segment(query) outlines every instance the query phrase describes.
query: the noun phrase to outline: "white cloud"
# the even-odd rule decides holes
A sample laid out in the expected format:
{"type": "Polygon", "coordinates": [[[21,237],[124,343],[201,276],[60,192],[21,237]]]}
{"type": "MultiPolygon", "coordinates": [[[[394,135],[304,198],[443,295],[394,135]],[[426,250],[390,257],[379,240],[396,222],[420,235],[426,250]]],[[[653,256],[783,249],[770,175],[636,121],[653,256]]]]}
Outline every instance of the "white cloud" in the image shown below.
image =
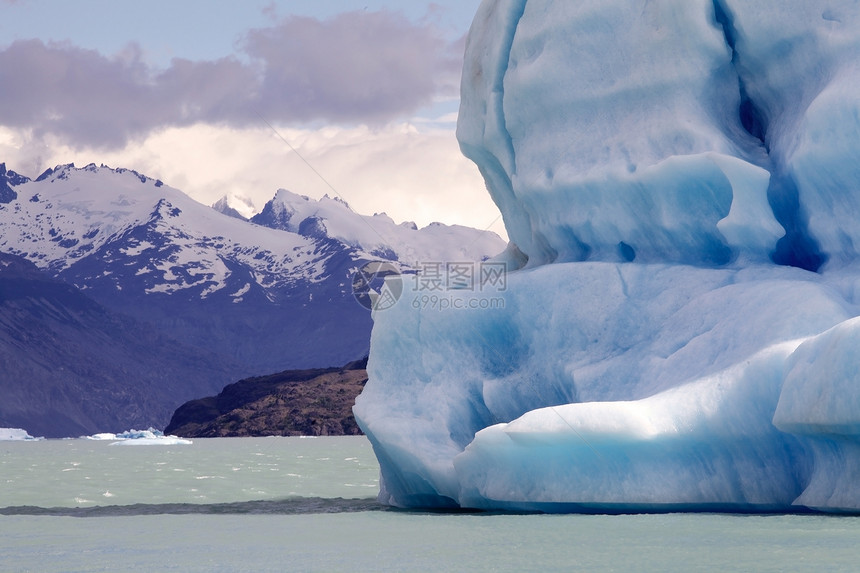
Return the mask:
{"type": "Polygon", "coordinates": [[[282,187],[313,197],[336,193],[360,213],[387,212],[395,221],[412,220],[421,226],[437,221],[491,229],[504,236],[504,228],[476,167],[461,155],[454,134],[456,96],[464,39],[450,40],[429,16],[414,23],[398,12],[384,10],[341,13],[326,19],[290,15],[264,28],[245,31],[233,56],[203,62],[174,58],[166,69],[151,68],[135,42],[122,54],[110,56],[68,44],[23,39],[0,48],[0,77],[11,87],[0,94],[0,161],[32,178],[48,167],[71,162],[81,166],[93,162],[134,169],[180,189],[207,205],[223,196],[246,197],[259,209],[282,187]],[[266,117],[313,169],[259,118],[266,117]],[[418,113],[429,109],[433,119],[395,120],[418,113]],[[332,122],[341,126],[310,128],[308,122],[332,122]]]}
{"type": "Polygon", "coordinates": [[[213,60],[193,60],[174,58],[166,69],[154,69],[145,60],[143,48],[132,41],[120,54],[109,56],[65,42],[45,42],[39,39],[17,40],[0,48],[0,125],[32,129],[35,133],[59,135],[78,145],[114,148],[163,128],[187,127],[196,123],[226,124],[243,130],[256,124],[260,115],[279,121],[300,124],[318,121],[341,124],[366,123],[382,125],[395,118],[406,117],[442,96],[456,96],[463,51],[428,23],[414,23],[395,11],[349,11],[325,20],[293,15],[270,27],[247,30],[234,55],[213,60]]]}
{"type": "Polygon", "coordinates": [[[408,122],[374,129],[363,126],[348,128],[331,126],[313,130],[276,126],[278,135],[265,125],[249,129],[240,129],[204,124],[164,129],[115,151],[74,148],[54,138],[38,141],[25,132],[0,129],[0,150],[8,167],[31,177],[56,164],[74,162],[78,167],[92,162],[131,168],[180,189],[204,204],[211,204],[226,194],[250,199],[259,211],[279,187],[316,198],[325,194],[342,196],[358,213],[385,212],[396,221],[413,220],[421,227],[434,221],[488,228],[505,237],[498,210],[490,199],[477,168],[460,153],[453,131],[418,128],[408,122]],[[278,136],[285,138],[317,172],[319,176],[278,136]]]}

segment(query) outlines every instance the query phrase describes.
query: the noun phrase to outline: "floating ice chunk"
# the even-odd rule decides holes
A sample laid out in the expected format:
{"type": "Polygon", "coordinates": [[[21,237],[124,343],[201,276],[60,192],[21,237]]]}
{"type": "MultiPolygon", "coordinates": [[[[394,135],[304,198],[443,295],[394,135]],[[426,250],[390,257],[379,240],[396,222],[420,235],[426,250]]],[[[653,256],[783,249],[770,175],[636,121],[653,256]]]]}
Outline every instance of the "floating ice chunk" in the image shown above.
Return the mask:
{"type": "Polygon", "coordinates": [[[30,435],[26,430],[18,428],[0,428],[0,441],[14,441],[37,440],[41,440],[44,438],[37,438],[30,435]]]}
{"type": "Polygon", "coordinates": [[[131,429],[118,434],[117,435],[117,439],[152,439],[159,438],[164,436],[160,430],[151,427],[146,430],[139,430],[131,429]]]}
{"type": "Polygon", "coordinates": [[[111,440],[117,440],[117,435],[113,433],[98,433],[89,436],[85,436],[84,438],[90,440],[104,441],[111,440]]]}
{"type": "Polygon", "coordinates": [[[482,311],[463,303],[486,292],[446,291],[448,310],[423,306],[420,293],[406,293],[395,307],[375,313],[367,384],[353,411],[370,439],[381,466],[380,500],[393,505],[591,511],[702,509],[787,510],[802,506],[832,511],[860,511],[860,276],[860,35],[860,4],[849,0],[670,0],[633,5],[626,1],[487,0],[480,5],[467,41],[457,135],[464,153],[475,161],[503,215],[512,242],[502,259],[513,267],[495,306],[482,311]]]}
{"type": "Polygon", "coordinates": [[[150,428],[146,430],[141,430],[131,429],[117,434],[109,433],[99,433],[91,436],[87,436],[87,439],[113,441],[115,445],[191,445],[193,441],[175,436],[165,436],[161,431],[154,428],[150,428]]]}

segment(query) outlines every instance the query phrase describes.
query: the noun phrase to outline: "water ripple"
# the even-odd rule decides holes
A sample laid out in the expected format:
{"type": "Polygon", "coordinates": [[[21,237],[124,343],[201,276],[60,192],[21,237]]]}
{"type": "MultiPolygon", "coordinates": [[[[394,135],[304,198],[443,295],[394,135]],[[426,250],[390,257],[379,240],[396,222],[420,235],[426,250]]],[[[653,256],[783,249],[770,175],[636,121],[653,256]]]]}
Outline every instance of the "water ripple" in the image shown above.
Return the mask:
{"type": "Polygon", "coordinates": [[[116,505],[72,508],[63,507],[13,506],[0,508],[0,515],[58,516],[75,517],[106,517],[152,515],[222,514],[227,515],[239,514],[262,515],[270,514],[280,515],[347,513],[377,511],[386,511],[392,509],[373,499],[355,499],[308,497],[298,497],[280,500],[266,500],[205,504],[182,503],[116,505]]]}

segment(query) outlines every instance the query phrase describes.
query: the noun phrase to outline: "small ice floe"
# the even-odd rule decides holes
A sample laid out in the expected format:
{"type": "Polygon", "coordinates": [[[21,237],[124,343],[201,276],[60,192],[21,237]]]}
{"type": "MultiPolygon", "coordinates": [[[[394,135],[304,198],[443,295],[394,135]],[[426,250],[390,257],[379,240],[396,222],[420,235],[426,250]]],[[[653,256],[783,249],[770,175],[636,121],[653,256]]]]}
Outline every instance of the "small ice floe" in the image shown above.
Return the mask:
{"type": "Polygon", "coordinates": [[[85,437],[88,439],[95,440],[106,440],[113,441],[113,445],[191,445],[193,441],[175,436],[166,436],[159,430],[151,427],[146,430],[141,430],[131,429],[117,434],[109,433],[100,433],[85,437]]]}
{"type": "Polygon", "coordinates": [[[42,440],[45,438],[31,436],[26,430],[18,428],[0,428],[0,441],[31,441],[42,440]]]}
{"type": "Polygon", "coordinates": [[[85,439],[106,441],[109,440],[117,440],[117,435],[113,433],[98,433],[90,436],[84,436],[85,439]]]}

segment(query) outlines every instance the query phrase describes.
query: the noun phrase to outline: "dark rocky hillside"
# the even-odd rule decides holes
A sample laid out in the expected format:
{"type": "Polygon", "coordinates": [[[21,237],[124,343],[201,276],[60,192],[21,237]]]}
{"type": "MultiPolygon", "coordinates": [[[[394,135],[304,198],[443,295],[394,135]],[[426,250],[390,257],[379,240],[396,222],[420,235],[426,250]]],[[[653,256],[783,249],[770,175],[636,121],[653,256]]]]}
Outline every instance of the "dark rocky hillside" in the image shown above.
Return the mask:
{"type": "Polygon", "coordinates": [[[366,359],[338,368],[291,370],[268,376],[249,378],[226,386],[218,395],[190,401],[178,407],[164,433],[190,437],[290,436],[307,435],[356,435],[361,433],[350,410],[367,380],[366,359]]]}
{"type": "Polygon", "coordinates": [[[215,355],[186,347],[162,336],[146,325],[108,310],[73,287],[48,276],[32,263],[20,257],[0,253],[0,420],[0,427],[24,427],[30,434],[49,437],[77,436],[107,431],[122,431],[132,427],[164,426],[176,405],[194,396],[217,390],[240,371],[237,366],[215,355]]]}

